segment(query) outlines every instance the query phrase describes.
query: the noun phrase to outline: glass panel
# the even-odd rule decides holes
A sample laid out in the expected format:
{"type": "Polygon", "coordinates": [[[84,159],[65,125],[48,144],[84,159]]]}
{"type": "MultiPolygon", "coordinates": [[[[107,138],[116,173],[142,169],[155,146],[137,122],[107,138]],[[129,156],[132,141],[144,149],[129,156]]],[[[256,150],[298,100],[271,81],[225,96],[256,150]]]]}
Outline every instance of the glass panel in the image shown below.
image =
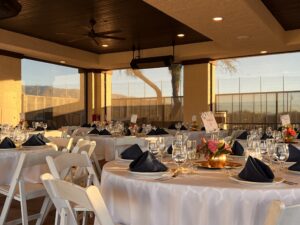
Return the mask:
{"type": "Polygon", "coordinates": [[[78,73],[78,69],[33,60],[23,59],[22,64],[23,100],[22,112],[25,113],[25,117],[28,122],[35,121],[43,121],[48,123],[48,127],[50,128],[56,129],[64,125],[80,125],[86,120],[85,105],[85,87],[84,74],[78,73]]]}

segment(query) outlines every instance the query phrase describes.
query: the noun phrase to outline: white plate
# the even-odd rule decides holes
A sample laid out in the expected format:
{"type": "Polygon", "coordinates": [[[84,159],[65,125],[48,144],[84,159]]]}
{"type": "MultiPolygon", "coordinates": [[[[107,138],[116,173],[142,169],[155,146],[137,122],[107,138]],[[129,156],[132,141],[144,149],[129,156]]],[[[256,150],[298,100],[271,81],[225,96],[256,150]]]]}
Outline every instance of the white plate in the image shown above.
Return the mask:
{"type": "Polygon", "coordinates": [[[151,177],[155,176],[153,177],[161,176],[169,174],[169,171],[159,172],[137,172],[128,170],[129,173],[136,176],[142,176],[151,177]]]}
{"type": "Polygon", "coordinates": [[[27,149],[30,148],[44,148],[49,146],[47,145],[33,146],[22,146],[24,145],[20,146],[21,150],[23,148],[27,149]]]}
{"type": "Polygon", "coordinates": [[[116,160],[123,162],[127,162],[129,163],[135,160],[132,159],[128,159],[119,158],[116,160]]]}
{"type": "Polygon", "coordinates": [[[284,180],[283,178],[279,177],[274,178],[273,182],[255,182],[251,181],[243,180],[236,175],[232,176],[229,176],[230,179],[240,183],[246,184],[263,185],[270,185],[282,183],[284,180]]]}
{"type": "Polygon", "coordinates": [[[18,148],[0,148],[0,152],[2,150],[14,150],[18,148]]]}

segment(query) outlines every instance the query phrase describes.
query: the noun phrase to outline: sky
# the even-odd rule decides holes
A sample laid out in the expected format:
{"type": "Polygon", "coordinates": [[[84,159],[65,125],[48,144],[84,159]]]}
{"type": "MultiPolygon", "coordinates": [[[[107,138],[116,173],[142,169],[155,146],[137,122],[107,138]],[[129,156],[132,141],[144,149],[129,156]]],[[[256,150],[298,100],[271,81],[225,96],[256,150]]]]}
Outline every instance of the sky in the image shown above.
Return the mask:
{"type": "MultiPolygon", "coordinates": [[[[269,55],[251,57],[237,58],[232,61],[236,68],[237,72],[231,74],[222,67],[222,62],[217,61],[216,74],[216,93],[234,93],[261,92],[296,90],[300,90],[300,53],[287,53],[283,54],[269,55]]],[[[80,81],[77,69],[59,65],[51,64],[32,60],[22,59],[22,79],[25,85],[51,85],[55,87],[66,88],[79,88],[80,81]]],[[[127,96],[144,97],[156,97],[155,92],[141,81],[140,79],[127,75],[125,70],[113,70],[112,85],[113,93],[127,96]]],[[[146,77],[153,81],[158,87],[162,89],[163,96],[172,96],[171,77],[168,67],[160,68],[142,70],[146,77]]],[[[183,92],[182,88],[183,84],[181,82],[181,93],[183,92]]]]}

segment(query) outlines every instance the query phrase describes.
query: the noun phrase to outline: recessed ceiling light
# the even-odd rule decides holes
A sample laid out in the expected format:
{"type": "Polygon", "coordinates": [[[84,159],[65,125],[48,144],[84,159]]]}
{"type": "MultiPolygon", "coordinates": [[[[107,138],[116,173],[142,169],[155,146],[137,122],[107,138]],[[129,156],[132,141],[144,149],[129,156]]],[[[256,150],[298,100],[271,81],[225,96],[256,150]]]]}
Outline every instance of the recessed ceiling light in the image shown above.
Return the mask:
{"type": "Polygon", "coordinates": [[[186,36],[184,35],[186,34],[181,33],[177,34],[177,37],[181,37],[179,38],[186,36]]]}
{"type": "Polygon", "coordinates": [[[269,53],[265,50],[263,50],[259,52],[261,53],[259,54],[264,54],[269,53]]]}
{"type": "Polygon", "coordinates": [[[63,60],[62,60],[58,62],[61,62],[59,63],[65,64],[67,62],[63,60]]]}
{"type": "Polygon", "coordinates": [[[240,35],[236,37],[238,38],[237,39],[241,40],[248,39],[250,37],[247,35],[240,35]]]}
{"type": "Polygon", "coordinates": [[[105,48],[110,46],[107,44],[102,44],[101,46],[105,48]]]}
{"type": "Polygon", "coordinates": [[[222,21],[223,19],[223,17],[215,17],[214,16],[213,21],[218,22],[222,21]]]}

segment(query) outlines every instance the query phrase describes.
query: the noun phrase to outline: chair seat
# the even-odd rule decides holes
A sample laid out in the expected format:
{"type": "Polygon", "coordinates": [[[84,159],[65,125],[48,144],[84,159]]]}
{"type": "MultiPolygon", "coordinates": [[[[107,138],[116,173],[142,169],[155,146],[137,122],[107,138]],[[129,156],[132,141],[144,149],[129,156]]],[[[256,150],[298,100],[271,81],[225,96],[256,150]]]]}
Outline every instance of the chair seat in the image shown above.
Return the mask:
{"type": "MultiPolygon", "coordinates": [[[[47,196],[47,193],[42,183],[25,183],[24,186],[26,198],[28,200],[35,198],[46,196],[47,196]]],[[[0,188],[0,194],[7,196],[9,191],[10,186],[8,185],[1,185],[0,188]]],[[[20,197],[19,188],[17,185],[14,197],[15,198],[13,199],[20,200],[20,197]]]]}

